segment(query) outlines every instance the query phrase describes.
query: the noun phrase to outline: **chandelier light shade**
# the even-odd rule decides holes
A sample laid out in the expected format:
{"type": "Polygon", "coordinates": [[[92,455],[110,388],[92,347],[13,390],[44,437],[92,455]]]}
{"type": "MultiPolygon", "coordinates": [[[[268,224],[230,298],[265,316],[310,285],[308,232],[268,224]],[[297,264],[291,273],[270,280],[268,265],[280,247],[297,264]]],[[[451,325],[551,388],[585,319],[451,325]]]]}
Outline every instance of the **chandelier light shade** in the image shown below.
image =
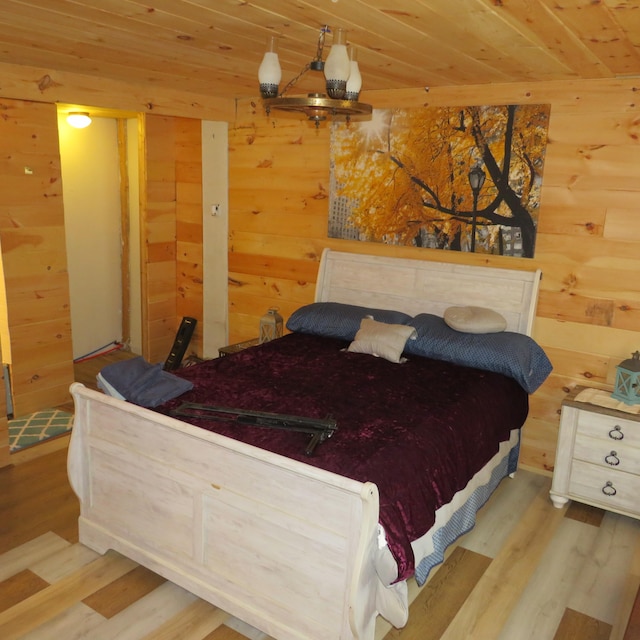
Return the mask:
{"type": "Polygon", "coordinates": [[[283,90],[279,92],[281,72],[277,51],[277,37],[270,38],[258,73],[261,97],[267,114],[273,109],[278,110],[302,113],[318,127],[320,123],[333,116],[345,116],[348,122],[351,116],[372,114],[372,105],[357,102],[362,84],[362,79],[354,49],[348,51],[346,31],[340,28],[335,29],[332,46],[326,61],[322,60],[326,32],[332,31],[325,25],[320,31],[315,58],[308,63],[297,76],[287,84],[283,90]],[[325,92],[310,93],[305,96],[286,96],[287,92],[308,71],[325,72],[325,92]]]}
{"type": "Polygon", "coordinates": [[[263,98],[273,98],[277,97],[282,74],[277,49],[278,41],[276,36],[269,36],[267,44],[267,48],[260,66],[258,74],[261,94],[263,98]]]}
{"type": "Polygon", "coordinates": [[[326,90],[330,98],[341,99],[345,97],[347,81],[349,79],[351,66],[346,44],[346,33],[342,28],[337,28],[334,33],[333,44],[327,57],[324,68],[324,73],[326,81],[326,90]]]}
{"type": "Polygon", "coordinates": [[[69,125],[75,128],[79,128],[79,129],[88,127],[92,122],[91,118],[87,112],[72,112],[67,115],[67,121],[69,125]]]}
{"type": "Polygon", "coordinates": [[[357,49],[353,46],[349,48],[350,72],[346,87],[345,99],[349,100],[358,101],[359,95],[362,85],[362,78],[357,59],[357,49]]]}

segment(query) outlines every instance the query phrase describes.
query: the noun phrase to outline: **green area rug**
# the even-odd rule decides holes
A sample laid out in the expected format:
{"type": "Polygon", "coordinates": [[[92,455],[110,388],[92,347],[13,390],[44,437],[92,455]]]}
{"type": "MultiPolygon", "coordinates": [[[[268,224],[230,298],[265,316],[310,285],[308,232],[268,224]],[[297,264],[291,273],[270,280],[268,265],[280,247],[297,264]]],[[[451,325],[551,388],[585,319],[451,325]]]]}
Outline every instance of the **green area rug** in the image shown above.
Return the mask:
{"type": "Polygon", "coordinates": [[[9,437],[10,451],[14,452],[67,432],[71,430],[73,422],[73,414],[56,409],[47,409],[22,417],[9,420],[9,437]]]}

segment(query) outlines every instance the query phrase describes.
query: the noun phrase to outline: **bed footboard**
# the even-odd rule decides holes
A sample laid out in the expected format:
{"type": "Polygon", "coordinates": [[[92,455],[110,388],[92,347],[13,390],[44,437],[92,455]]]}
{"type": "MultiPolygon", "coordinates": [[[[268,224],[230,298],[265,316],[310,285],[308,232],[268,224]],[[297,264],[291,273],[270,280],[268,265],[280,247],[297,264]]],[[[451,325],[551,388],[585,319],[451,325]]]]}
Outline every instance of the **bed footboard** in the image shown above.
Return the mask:
{"type": "Polygon", "coordinates": [[[70,444],[68,464],[69,480],[81,503],[80,542],[100,552],[112,548],[277,639],[374,638],[378,582],[374,564],[378,515],[378,494],[375,484],[364,484],[252,447],[74,384],[71,389],[75,404],[75,421],[70,444]]]}

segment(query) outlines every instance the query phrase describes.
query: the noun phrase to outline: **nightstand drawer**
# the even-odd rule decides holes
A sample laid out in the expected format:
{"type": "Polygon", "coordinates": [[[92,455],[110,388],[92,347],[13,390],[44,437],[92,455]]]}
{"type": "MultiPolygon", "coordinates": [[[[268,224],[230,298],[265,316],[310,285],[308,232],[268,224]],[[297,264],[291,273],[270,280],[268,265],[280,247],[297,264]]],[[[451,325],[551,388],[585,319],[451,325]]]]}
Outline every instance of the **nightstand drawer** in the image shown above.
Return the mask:
{"type": "Polygon", "coordinates": [[[640,475],[640,449],[623,444],[626,440],[616,441],[597,439],[578,434],[575,441],[574,458],[601,466],[612,471],[620,471],[640,475]]]}
{"type": "Polygon", "coordinates": [[[577,432],[580,435],[584,435],[602,440],[608,446],[612,446],[618,443],[634,447],[640,448],[640,425],[637,421],[627,420],[621,417],[606,415],[591,411],[583,410],[579,412],[577,432]]]}
{"type": "Polygon", "coordinates": [[[637,517],[640,512],[640,477],[619,471],[613,471],[585,462],[575,460],[572,466],[569,492],[572,497],[585,500],[592,503],[596,503],[606,509],[618,510],[626,512],[637,517]]]}

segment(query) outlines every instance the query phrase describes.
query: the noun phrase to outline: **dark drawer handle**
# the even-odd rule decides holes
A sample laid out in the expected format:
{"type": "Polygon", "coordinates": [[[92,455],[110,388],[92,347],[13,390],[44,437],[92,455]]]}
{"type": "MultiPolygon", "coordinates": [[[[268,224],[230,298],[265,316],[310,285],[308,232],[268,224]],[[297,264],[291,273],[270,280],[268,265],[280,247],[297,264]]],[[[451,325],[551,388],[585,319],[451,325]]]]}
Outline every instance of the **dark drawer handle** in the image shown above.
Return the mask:
{"type": "Polygon", "coordinates": [[[615,440],[621,440],[625,437],[619,425],[616,425],[609,433],[609,437],[615,440]]]}
{"type": "Polygon", "coordinates": [[[614,496],[618,493],[617,492],[611,481],[607,481],[605,485],[602,489],[602,492],[607,496],[612,497],[610,496],[614,496]]]}
{"type": "Polygon", "coordinates": [[[617,466],[620,464],[620,460],[617,455],[617,451],[611,451],[611,453],[605,457],[605,461],[608,465],[613,466],[617,466]]]}

